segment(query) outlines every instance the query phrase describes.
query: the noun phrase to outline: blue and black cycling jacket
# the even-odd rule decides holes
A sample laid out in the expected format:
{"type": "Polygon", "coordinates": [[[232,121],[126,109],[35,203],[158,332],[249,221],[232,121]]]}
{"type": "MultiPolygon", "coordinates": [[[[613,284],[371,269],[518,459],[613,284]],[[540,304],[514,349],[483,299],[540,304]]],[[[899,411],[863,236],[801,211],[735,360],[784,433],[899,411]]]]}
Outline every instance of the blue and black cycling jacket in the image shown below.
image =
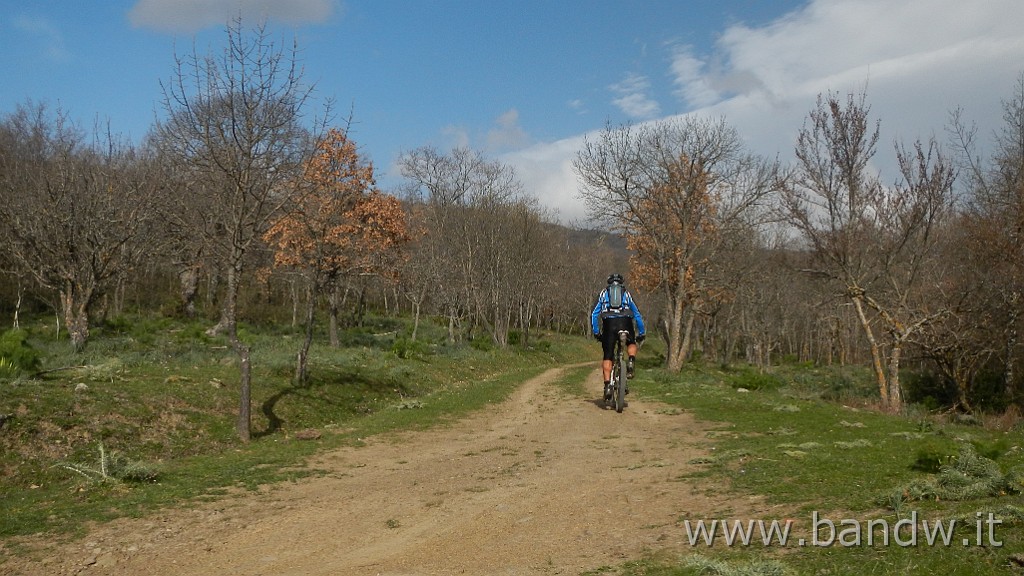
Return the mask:
{"type": "Polygon", "coordinates": [[[610,307],[608,290],[604,289],[599,296],[591,315],[591,322],[592,332],[595,336],[600,334],[601,328],[602,318],[631,317],[635,319],[637,330],[636,337],[645,336],[645,327],[642,316],[639,310],[636,306],[629,292],[624,290],[623,297],[623,307],[619,310],[612,310],[610,307]]]}

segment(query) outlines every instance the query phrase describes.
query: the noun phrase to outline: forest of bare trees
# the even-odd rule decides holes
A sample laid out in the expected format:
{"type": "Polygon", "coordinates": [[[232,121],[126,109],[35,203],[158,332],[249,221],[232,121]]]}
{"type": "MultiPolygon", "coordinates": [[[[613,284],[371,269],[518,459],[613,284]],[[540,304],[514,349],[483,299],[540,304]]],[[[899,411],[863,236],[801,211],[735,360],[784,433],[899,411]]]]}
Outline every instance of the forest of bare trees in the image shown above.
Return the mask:
{"type": "Polygon", "coordinates": [[[361,322],[367,309],[411,318],[410,341],[424,338],[423,322],[440,324],[449,342],[485,342],[490,346],[529,345],[536,329],[586,334],[589,309],[607,274],[621,270],[665,347],[665,366],[674,371],[697,358],[721,363],[748,362],[766,369],[778,361],[865,365],[872,371],[882,404],[895,412],[926,394],[942,405],[967,411],[1015,404],[1021,389],[1019,330],[1024,297],[1024,75],[1009,88],[1000,132],[980,135],[959,110],[935,123],[942,140],[883,143],[866,94],[821,94],[792,145],[793,158],[763,159],[744,149],[742,136],[724,119],[682,117],[633,126],[610,126],[588,138],[574,160],[581,198],[591,209],[593,229],[566,228],[541,207],[510,166],[471,149],[438,150],[427,146],[406,152],[398,162],[405,184],[400,190],[378,190],[371,163],[360,155],[345,126],[332,126],[330,106],[318,107],[295,59],[295,47],[284,49],[259,29],[247,31],[238,23],[228,28],[228,49],[216,55],[192,54],[181,58],[164,85],[163,115],[142,143],[130,143],[98,126],[87,132],[47,105],[27,102],[0,120],[0,312],[13,324],[30,313],[50,315],[78,351],[89,345],[90,327],[122,313],[171,314],[204,319],[231,341],[242,368],[238,434],[248,437],[248,346],[238,334],[239,319],[302,323],[307,336],[297,357],[296,380],[300,385],[316,312],[325,311],[332,325],[361,322]],[[879,155],[889,155],[900,172],[888,182],[872,168],[879,155]]]}

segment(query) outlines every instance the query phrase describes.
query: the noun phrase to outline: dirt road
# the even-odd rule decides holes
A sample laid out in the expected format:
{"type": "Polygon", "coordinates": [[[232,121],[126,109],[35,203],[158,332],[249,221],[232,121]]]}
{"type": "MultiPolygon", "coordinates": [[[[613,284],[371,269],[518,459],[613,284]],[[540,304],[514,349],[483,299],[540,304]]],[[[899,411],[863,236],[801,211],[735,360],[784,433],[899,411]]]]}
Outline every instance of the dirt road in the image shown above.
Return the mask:
{"type": "MultiPolygon", "coordinates": [[[[332,471],[327,475],[141,519],[124,519],[95,528],[85,539],[48,550],[46,561],[3,566],[20,576],[77,574],[96,575],[366,575],[371,576],[572,574],[637,558],[649,551],[688,551],[680,517],[701,518],[727,510],[733,514],[753,510],[755,503],[737,502],[681,476],[695,468],[687,462],[704,453],[705,430],[687,414],[664,409],[661,405],[634,400],[621,415],[601,407],[592,399],[572,398],[551,385],[560,370],[552,370],[524,383],[508,401],[444,428],[372,438],[363,447],[343,449],[324,455],[316,466],[332,471]]],[[[598,375],[591,373],[588,387],[597,396],[598,375]]]]}

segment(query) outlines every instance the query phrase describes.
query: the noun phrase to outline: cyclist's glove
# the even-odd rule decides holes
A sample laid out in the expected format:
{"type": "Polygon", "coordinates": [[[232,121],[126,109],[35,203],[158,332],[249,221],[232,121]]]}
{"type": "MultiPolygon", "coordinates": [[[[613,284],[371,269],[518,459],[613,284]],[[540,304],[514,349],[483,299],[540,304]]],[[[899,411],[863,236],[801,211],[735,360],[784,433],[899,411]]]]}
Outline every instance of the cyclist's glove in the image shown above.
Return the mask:
{"type": "Polygon", "coordinates": [[[638,344],[642,344],[644,341],[646,337],[645,335],[640,335],[636,337],[636,341],[638,344]]]}

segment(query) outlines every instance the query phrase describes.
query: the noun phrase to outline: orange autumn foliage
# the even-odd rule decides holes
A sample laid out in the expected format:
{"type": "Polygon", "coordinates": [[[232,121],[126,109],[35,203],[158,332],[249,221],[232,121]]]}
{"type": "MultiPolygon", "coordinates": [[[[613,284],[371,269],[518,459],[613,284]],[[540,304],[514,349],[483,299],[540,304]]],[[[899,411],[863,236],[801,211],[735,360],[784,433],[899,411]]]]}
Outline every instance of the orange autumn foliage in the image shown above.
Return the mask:
{"type": "Polygon", "coordinates": [[[331,129],[321,142],[316,153],[306,166],[302,183],[305,190],[288,213],[274,223],[263,237],[275,248],[274,262],[276,267],[290,267],[313,270],[316,277],[328,282],[348,273],[392,275],[396,273],[401,248],[408,240],[405,215],[398,200],[376,189],[372,163],[363,163],[355,144],[343,130],[331,129]]]}
{"type": "Polygon", "coordinates": [[[651,187],[644,197],[638,199],[635,207],[636,221],[622,230],[632,254],[630,261],[632,278],[637,285],[649,289],[665,289],[673,293],[681,289],[696,297],[695,269],[704,263],[698,249],[709,239],[717,235],[716,212],[716,199],[710,189],[710,175],[697,163],[692,161],[684,154],[677,161],[668,167],[668,179],[651,187]]]}

